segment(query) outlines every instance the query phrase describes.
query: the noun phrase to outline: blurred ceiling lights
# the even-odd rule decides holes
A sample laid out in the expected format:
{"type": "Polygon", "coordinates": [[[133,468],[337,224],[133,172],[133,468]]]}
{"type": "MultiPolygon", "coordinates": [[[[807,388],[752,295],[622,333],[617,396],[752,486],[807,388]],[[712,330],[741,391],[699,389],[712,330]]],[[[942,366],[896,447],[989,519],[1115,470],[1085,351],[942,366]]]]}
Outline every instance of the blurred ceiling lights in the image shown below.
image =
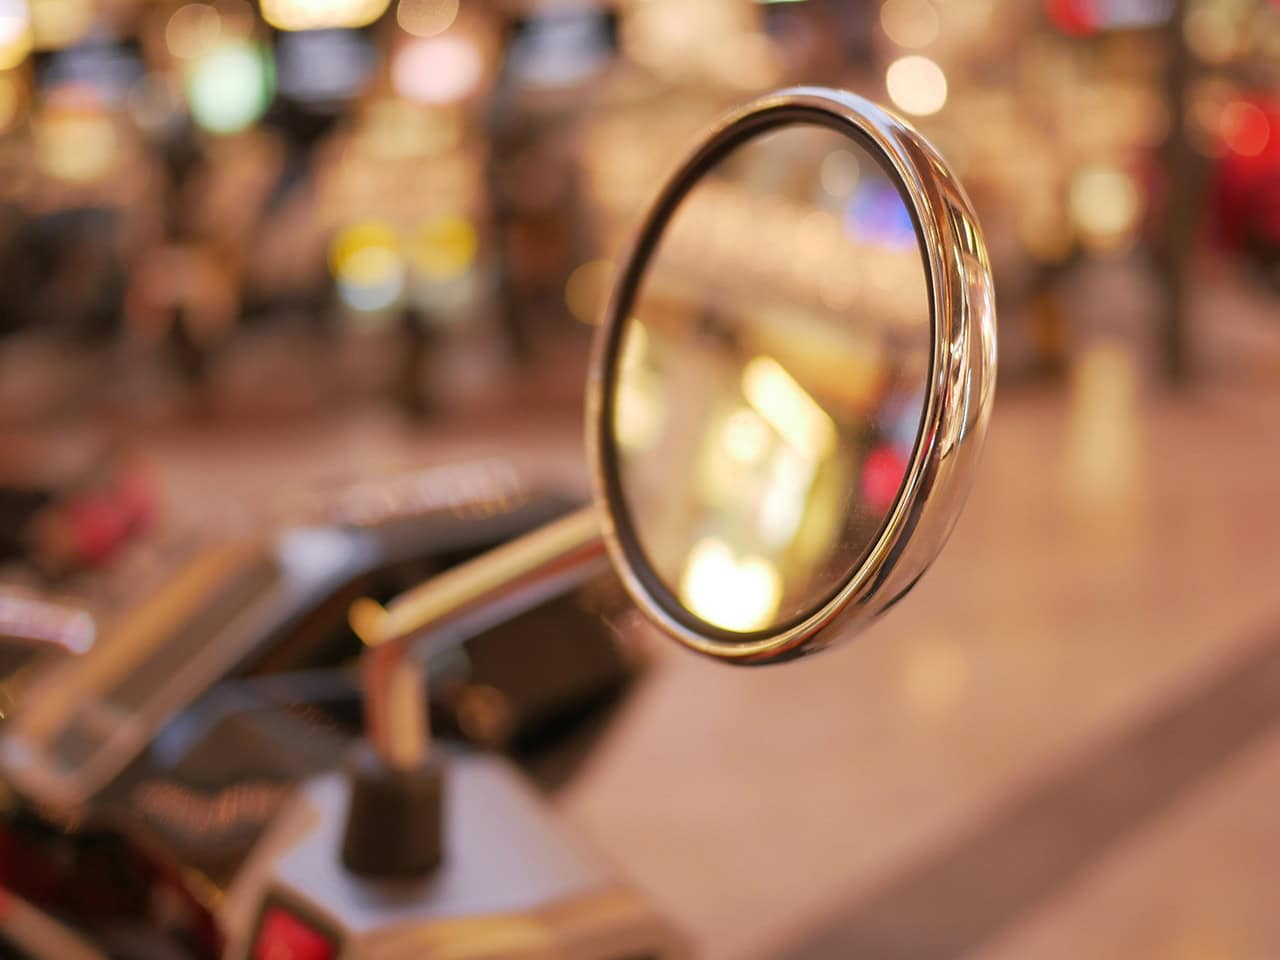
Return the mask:
{"type": "Polygon", "coordinates": [[[330,250],[330,264],[340,297],[350,307],[359,312],[375,312],[384,310],[398,302],[404,290],[405,272],[398,234],[391,225],[380,221],[367,221],[349,226],[338,233],[330,250]]]}
{"type": "Polygon", "coordinates": [[[369,25],[379,18],[388,8],[390,0],[262,0],[261,7],[262,16],[271,26],[287,31],[332,28],[356,28],[369,25]]]}
{"type": "Polygon", "coordinates": [[[171,55],[178,59],[189,60],[197,58],[212,48],[219,40],[222,30],[221,16],[212,5],[201,3],[191,3],[178,8],[170,17],[165,28],[165,44],[171,55]]]}
{"type": "Polygon", "coordinates": [[[10,69],[23,61],[32,48],[32,32],[29,12],[25,0],[0,0],[0,69],[10,69]]]}
{"type": "Polygon", "coordinates": [[[948,92],[947,79],[941,68],[931,59],[918,55],[909,55],[896,60],[890,64],[886,74],[886,85],[890,98],[903,111],[918,116],[927,116],[937,113],[946,103],[948,92]]]}
{"type": "Polygon", "coordinates": [[[258,44],[241,38],[219,42],[189,64],[186,79],[186,93],[193,119],[203,129],[216,134],[232,134],[246,129],[259,119],[268,107],[274,94],[274,68],[270,53],[258,44]]]}
{"type": "Polygon", "coordinates": [[[400,27],[409,34],[419,37],[431,37],[442,33],[452,25],[457,17],[459,9],[459,0],[399,0],[396,11],[396,18],[400,27]]]}
{"type": "Polygon", "coordinates": [[[1106,249],[1121,245],[1129,239],[1136,227],[1141,211],[1141,201],[1137,185],[1131,175],[1115,167],[1101,166],[1085,167],[1073,177],[1070,186],[1068,204],[1071,217],[1084,241],[1096,249],[1106,249]]]}
{"type": "Polygon", "coordinates": [[[30,0],[30,15],[35,49],[47,50],[63,48],[84,39],[93,25],[95,16],[94,0],[30,0]]]}
{"type": "Polygon", "coordinates": [[[938,13],[931,0],[887,0],[881,8],[880,15],[881,26],[888,38],[899,46],[912,49],[927,47],[939,37],[941,23],[938,13]]]}
{"type": "Polygon", "coordinates": [[[478,248],[478,239],[475,229],[469,220],[458,214],[443,214],[426,219],[412,236],[407,252],[410,261],[418,273],[427,280],[442,282],[457,279],[467,272],[475,259],[478,248]]]}
{"type": "Polygon", "coordinates": [[[398,48],[393,56],[391,67],[392,86],[400,96],[421,103],[442,104],[460,101],[476,91],[484,75],[484,60],[476,45],[465,37],[452,33],[438,36],[412,39],[398,48]]]}
{"type": "Polygon", "coordinates": [[[116,163],[119,146],[118,136],[112,119],[93,90],[82,86],[66,85],[49,96],[33,127],[36,160],[42,170],[55,178],[72,183],[90,183],[106,175],[116,163]]]}

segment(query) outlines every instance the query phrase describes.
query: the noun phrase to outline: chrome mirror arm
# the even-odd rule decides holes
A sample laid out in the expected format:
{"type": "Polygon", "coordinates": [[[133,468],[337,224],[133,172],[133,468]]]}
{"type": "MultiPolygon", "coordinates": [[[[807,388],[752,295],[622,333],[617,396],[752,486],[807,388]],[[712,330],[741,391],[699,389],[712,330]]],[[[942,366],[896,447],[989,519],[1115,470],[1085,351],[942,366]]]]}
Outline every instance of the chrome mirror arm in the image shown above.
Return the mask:
{"type": "Polygon", "coordinates": [[[427,748],[427,717],[422,695],[425,668],[419,659],[408,655],[414,643],[428,634],[454,624],[478,610],[539,587],[602,559],[605,551],[597,507],[587,506],[447,571],[396,598],[385,607],[368,598],[355,601],[350,610],[350,625],[364,644],[363,675],[366,735],[382,760],[394,769],[408,769],[423,761],[427,748]]]}

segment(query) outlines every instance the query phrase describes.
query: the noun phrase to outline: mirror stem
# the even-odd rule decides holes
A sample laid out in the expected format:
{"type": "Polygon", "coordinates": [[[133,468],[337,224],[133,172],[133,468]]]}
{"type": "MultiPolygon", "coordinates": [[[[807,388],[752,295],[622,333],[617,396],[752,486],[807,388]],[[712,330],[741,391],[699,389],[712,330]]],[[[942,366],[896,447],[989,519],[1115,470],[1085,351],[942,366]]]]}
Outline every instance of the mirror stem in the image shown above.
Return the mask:
{"type": "Polygon", "coordinates": [[[385,607],[367,598],[356,601],[350,609],[350,623],[365,645],[364,668],[366,733],[377,754],[393,769],[411,769],[423,760],[427,751],[427,714],[423,701],[423,664],[407,654],[413,641],[437,629],[443,628],[482,608],[566,576],[602,559],[605,551],[600,514],[592,504],[451,569],[400,596],[385,607]]]}

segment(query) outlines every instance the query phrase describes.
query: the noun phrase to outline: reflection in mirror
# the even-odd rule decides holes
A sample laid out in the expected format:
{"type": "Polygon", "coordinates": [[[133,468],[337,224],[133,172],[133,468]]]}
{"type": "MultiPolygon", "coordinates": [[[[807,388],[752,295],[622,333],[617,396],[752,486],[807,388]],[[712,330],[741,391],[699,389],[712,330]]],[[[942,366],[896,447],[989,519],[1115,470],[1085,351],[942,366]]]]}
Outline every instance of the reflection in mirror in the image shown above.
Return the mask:
{"type": "Polygon", "coordinates": [[[625,521],[673,616],[737,633],[776,631],[811,614],[842,588],[868,554],[896,501],[921,427],[930,368],[932,326],[926,267],[911,215],[894,179],[859,142],[827,126],[795,124],[774,128],[735,147],[693,185],[675,211],[642,273],[627,315],[617,362],[612,428],[625,521]]]}

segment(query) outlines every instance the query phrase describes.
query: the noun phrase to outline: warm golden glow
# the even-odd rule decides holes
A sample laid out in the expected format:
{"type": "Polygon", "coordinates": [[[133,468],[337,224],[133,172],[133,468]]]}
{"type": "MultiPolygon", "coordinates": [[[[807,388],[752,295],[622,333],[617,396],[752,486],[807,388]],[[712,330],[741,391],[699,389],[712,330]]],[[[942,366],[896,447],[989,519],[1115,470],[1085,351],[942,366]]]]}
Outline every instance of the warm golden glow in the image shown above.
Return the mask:
{"type": "Polygon", "coordinates": [[[9,69],[18,65],[25,59],[32,49],[32,37],[31,20],[25,0],[0,0],[0,70],[9,69]]]}
{"type": "Polygon", "coordinates": [[[823,409],[775,359],[761,356],[753,359],[745,366],[742,376],[743,394],[756,412],[768,422],[791,447],[810,461],[820,461],[834,448],[837,438],[835,424],[823,409]]]}
{"type": "Polygon", "coordinates": [[[722,436],[725,449],[731,459],[741,464],[748,465],[760,461],[768,449],[770,438],[768,426],[751,408],[741,407],[724,420],[722,436]]]}
{"type": "Polygon", "coordinates": [[[119,146],[117,134],[112,118],[103,111],[100,105],[89,99],[82,101],[70,96],[67,101],[52,103],[33,126],[37,164],[49,175],[68,182],[87,183],[103,177],[115,164],[119,146]]]}
{"type": "Polygon", "coordinates": [[[379,18],[389,6],[389,0],[262,0],[261,11],[264,19],[272,26],[285,31],[332,28],[354,28],[366,26],[379,18]]]}
{"type": "Polygon", "coordinates": [[[691,550],[681,583],[681,600],[690,611],[707,622],[725,629],[743,632],[763,628],[771,623],[781,600],[781,578],[777,570],[767,559],[758,556],[736,557],[728,544],[716,537],[706,537],[696,543],[691,550]]]}
{"type": "Polygon", "coordinates": [[[937,11],[930,0],[887,0],[881,8],[880,19],[882,28],[889,39],[900,46],[914,49],[928,46],[937,39],[940,31],[940,19],[937,11]]]}
{"type": "Polygon", "coordinates": [[[411,261],[420,274],[430,279],[439,281],[453,279],[462,275],[469,269],[475,258],[478,246],[476,231],[468,219],[459,215],[444,215],[429,219],[420,226],[410,243],[408,253],[411,261]]]}
{"type": "Polygon", "coordinates": [[[566,282],[565,295],[566,304],[571,314],[582,323],[595,324],[599,322],[601,310],[612,284],[616,269],[611,260],[599,259],[583,263],[572,272],[566,282]]]}
{"type": "Polygon", "coordinates": [[[165,41],[170,54],[179,59],[195,59],[210,50],[218,40],[222,29],[221,18],[214,6],[202,3],[192,3],[179,8],[170,17],[165,28],[165,41]]]}
{"type": "Polygon", "coordinates": [[[396,12],[397,21],[400,27],[408,33],[420,37],[429,37],[437,35],[448,29],[456,20],[459,9],[459,0],[399,0],[396,12]]]}
{"type": "Polygon", "coordinates": [[[38,49],[59,49],[77,42],[86,36],[94,23],[95,9],[92,0],[30,0],[30,14],[34,45],[38,49]]]}
{"type": "Polygon", "coordinates": [[[352,309],[363,312],[374,312],[386,309],[398,300],[404,288],[404,265],[398,234],[388,223],[368,221],[347,227],[338,234],[330,248],[330,263],[340,296],[352,309]]]}
{"type": "Polygon", "coordinates": [[[938,112],[947,103],[948,89],[946,77],[940,66],[928,57],[912,55],[895,60],[889,67],[886,76],[886,85],[890,97],[899,108],[908,113],[919,116],[927,116],[938,112]]]}
{"type": "Polygon", "coordinates": [[[1200,59],[1212,64],[1226,63],[1234,56],[1238,47],[1237,24],[1227,11],[1215,6],[1206,4],[1197,7],[1188,13],[1183,24],[1184,35],[1188,48],[1200,59]]]}
{"type": "Polygon", "coordinates": [[[25,93],[22,83],[14,72],[0,72],[0,132],[9,129],[15,122],[21,114],[24,103],[25,93]]]}
{"type": "Polygon", "coordinates": [[[1072,219],[1086,240],[1106,242],[1124,238],[1135,228],[1140,212],[1140,199],[1137,187],[1130,175],[1113,167],[1100,166],[1083,169],[1073,178],[1070,189],[1069,206],[1072,219]]]}

